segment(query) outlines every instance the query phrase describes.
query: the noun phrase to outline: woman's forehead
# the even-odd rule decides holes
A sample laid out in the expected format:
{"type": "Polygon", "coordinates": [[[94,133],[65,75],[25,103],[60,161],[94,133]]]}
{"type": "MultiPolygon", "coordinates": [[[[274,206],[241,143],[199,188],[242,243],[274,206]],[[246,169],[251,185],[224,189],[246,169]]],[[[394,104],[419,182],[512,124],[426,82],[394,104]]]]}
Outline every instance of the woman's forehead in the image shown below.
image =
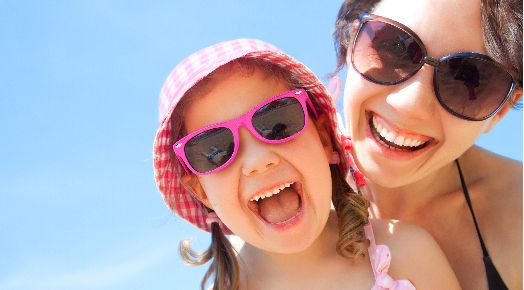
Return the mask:
{"type": "Polygon", "coordinates": [[[412,29],[423,41],[428,51],[428,55],[436,58],[440,58],[453,53],[462,52],[473,52],[485,54],[484,44],[481,25],[480,0],[382,0],[372,13],[392,19],[405,25],[412,29]]]}

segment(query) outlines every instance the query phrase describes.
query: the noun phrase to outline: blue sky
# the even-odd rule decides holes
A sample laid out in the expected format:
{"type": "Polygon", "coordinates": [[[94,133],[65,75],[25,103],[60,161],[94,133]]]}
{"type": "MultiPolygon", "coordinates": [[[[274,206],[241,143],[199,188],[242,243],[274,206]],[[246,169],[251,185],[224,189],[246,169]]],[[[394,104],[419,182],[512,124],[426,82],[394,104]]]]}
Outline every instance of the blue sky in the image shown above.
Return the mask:
{"type": "MultiPolygon", "coordinates": [[[[152,146],[157,127],[158,115],[157,102],[160,89],[169,72],[184,58],[197,50],[224,40],[247,37],[269,41],[304,63],[320,76],[333,70],[335,61],[331,36],[335,16],[342,1],[276,1],[270,5],[265,1],[0,1],[0,174],[0,284],[0,289],[197,289],[206,267],[187,267],[180,261],[177,248],[180,240],[194,236],[197,250],[204,250],[209,244],[209,236],[170,214],[154,184],[152,164],[152,146]]],[[[522,111],[513,111],[490,132],[481,137],[476,144],[522,162],[522,111]]]]}

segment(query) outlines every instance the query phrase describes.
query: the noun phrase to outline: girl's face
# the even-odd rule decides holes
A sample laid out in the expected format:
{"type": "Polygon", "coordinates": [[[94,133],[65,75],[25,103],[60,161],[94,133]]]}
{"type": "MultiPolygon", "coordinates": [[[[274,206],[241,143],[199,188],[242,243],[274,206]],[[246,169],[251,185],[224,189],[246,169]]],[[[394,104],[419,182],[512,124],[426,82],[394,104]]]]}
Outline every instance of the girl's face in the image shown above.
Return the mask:
{"type": "MultiPolygon", "coordinates": [[[[319,128],[318,133],[313,119],[309,118],[308,126],[298,137],[282,143],[269,144],[259,140],[243,126],[239,131],[239,150],[234,160],[226,167],[209,175],[191,176],[193,180],[189,182],[203,203],[214,210],[231,231],[253,246],[272,252],[291,253],[304,250],[312,244],[322,231],[327,221],[330,210],[331,198],[331,178],[329,166],[332,143],[324,127],[319,128]],[[272,193],[270,197],[253,201],[256,196],[272,193]]],[[[247,77],[234,72],[213,82],[203,96],[197,97],[189,106],[185,114],[186,130],[191,132],[212,124],[237,118],[265,100],[290,90],[289,86],[282,82],[267,78],[262,73],[255,71],[254,75],[247,77]]]]}
{"type": "MultiPolygon", "coordinates": [[[[407,81],[391,86],[375,84],[365,79],[356,72],[351,63],[351,56],[348,52],[347,64],[348,72],[344,94],[344,111],[349,132],[354,144],[353,154],[359,167],[367,178],[380,185],[388,187],[396,187],[412,183],[433,172],[462,155],[482,133],[487,132],[507,111],[504,107],[498,114],[484,121],[468,121],[453,116],[438,103],[433,87],[433,75],[434,67],[426,65],[407,81]],[[421,149],[410,151],[392,149],[372,136],[377,129],[395,133],[395,138],[401,136],[419,145],[425,142],[426,146],[421,149]]],[[[460,0],[385,0],[371,13],[395,20],[411,28],[422,40],[427,49],[428,56],[438,59],[453,53],[464,52],[473,52],[485,54],[481,28],[480,1],[460,0]]]]}

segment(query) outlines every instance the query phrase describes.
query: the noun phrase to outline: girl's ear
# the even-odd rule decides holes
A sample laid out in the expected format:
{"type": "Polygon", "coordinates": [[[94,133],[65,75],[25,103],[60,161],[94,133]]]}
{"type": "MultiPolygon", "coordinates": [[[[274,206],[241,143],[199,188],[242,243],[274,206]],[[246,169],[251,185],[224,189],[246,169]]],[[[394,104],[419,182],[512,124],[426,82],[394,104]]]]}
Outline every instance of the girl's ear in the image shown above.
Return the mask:
{"type": "Polygon", "coordinates": [[[512,97],[512,101],[508,101],[495,115],[491,117],[490,123],[489,125],[484,132],[484,133],[488,133],[493,127],[493,126],[501,120],[512,108],[510,102],[514,104],[518,102],[522,97],[523,93],[522,88],[518,88],[513,94],[512,97]]]}
{"type": "Polygon", "coordinates": [[[321,114],[317,119],[313,121],[315,125],[326,154],[327,158],[330,162],[333,154],[333,146],[329,128],[330,128],[329,119],[328,121],[327,115],[323,114],[321,114]]]}
{"type": "Polygon", "coordinates": [[[199,199],[204,205],[210,209],[213,209],[208,198],[199,181],[196,175],[190,174],[188,174],[181,177],[184,184],[191,189],[191,191],[195,197],[199,199]]]}

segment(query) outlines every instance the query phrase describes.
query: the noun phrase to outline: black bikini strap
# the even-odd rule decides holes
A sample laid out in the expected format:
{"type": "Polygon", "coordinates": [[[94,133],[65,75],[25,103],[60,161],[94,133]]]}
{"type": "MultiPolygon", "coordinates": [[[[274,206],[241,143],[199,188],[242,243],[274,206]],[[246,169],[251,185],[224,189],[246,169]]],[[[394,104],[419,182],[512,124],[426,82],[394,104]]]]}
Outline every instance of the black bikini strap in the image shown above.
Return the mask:
{"type": "Polygon", "coordinates": [[[461,181],[464,194],[469,208],[472,215],[475,226],[478,236],[482,249],[484,257],[485,257],[489,256],[480,233],[479,229],[471,203],[469,195],[463,175],[460,167],[458,159],[455,160],[458,169],[461,181]]]}

